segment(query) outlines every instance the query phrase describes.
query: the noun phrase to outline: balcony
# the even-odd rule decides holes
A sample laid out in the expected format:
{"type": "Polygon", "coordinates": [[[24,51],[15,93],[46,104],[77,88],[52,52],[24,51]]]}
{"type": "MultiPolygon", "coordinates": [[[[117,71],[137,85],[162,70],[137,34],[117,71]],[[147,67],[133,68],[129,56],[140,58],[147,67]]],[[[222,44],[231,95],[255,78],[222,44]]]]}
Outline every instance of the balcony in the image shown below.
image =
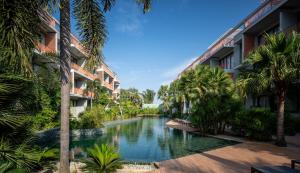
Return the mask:
{"type": "Polygon", "coordinates": [[[39,15],[42,22],[41,25],[41,29],[46,32],[57,32],[56,26],[59,25],[59,22],[50,15],[49,14],[48,12],[44,11],[39,11],[39,15]]]}
{"type": "Polygon", "coordinates": [[[87,57],[88,55],[86,47],[85,49],[84,47],[78,39],[72,34],[71,35],[71,52],[75,55],[82,57],[87,57]]]}
{"type": "Polygon", "coordinates": [[[261,19],[267,14],[276,8],[280,3],[284,1],[285,0],[269,0],[261,6],[251,14],[250,15],[244,22],[244,27],[247,28],[255,23],[261,19]]]}
{"type": "Polygon", "coordinates": [[[96,76],[95,76],[91,73],[84,69],[78,65],[74,63],[72,63],[71,67],[75,72],[84,77],[90,80],[95,80],[96,78],[96,76]]]}
{"type": "Polygon", "coordinates": [[[75,97],[86,98],[94,98],[94,93],[80,88],[72,88],[70,93],[71,95],[71,97],[75,97]]]}
{"type": "Polygon", "coordinates": [[[111,83],[105,82],[107,81],[102,81],[102,86],[103,86],[108,89],[112,91],[113,89],[113,84],[111,83]]]}
{"type": "Polygon", "coordinates": [[[200,57],[198,65],[204,62],[210,58],[213,57],[221,57],[230,51],[233,50],[234,46],[234,42],[233,38],[225,38],[220,40],[215,44],[207,51],[200,57]]]}
{"type": "Polygon", "coordinates": [[[37,50],[42,53],[55,53],[56,52],[55,49],[45,45],[46,44],[40,43],[42,42],[37,42],[36,45],[37,50]]]}

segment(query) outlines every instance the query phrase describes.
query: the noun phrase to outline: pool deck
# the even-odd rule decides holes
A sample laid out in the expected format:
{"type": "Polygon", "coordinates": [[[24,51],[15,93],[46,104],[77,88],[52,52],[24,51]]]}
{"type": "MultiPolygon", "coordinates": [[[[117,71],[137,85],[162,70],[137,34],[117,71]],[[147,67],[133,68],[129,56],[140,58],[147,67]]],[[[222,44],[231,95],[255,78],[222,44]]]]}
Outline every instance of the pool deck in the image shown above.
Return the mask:
{"type": "Polygon", "coordinates": [[[177,129],[179,129],[190,132],[196,132],[200,130],[196,128],[195,128],[185,125],[179,123],[173,120],[168,120],[170,121],[166,122],[166,126],[169,127],[177,129]]]}
{"type": "MultiPolygon", "coordinates": [[[[200,154],[195,154],[183,157],[176,159],[169,160],[158,163],[159,169],[151,172],[152,173],[249,173],[251,166],[266,165],[279,165],[290,166],[290,159],[300,159],[300,133],[295,136],[286,138],[288,143],[288,147],[278,147],[270,143],[258,142],[243,140],[243,143],[238,144],[231,146],[226,147],[205,152],[200,154]]],[[[216,137],[225,138],[231,138],[230,136],[226,136],[222,135],[216,137]]],[[[300,167],[295,168],[300,170],[300,167]]]]}

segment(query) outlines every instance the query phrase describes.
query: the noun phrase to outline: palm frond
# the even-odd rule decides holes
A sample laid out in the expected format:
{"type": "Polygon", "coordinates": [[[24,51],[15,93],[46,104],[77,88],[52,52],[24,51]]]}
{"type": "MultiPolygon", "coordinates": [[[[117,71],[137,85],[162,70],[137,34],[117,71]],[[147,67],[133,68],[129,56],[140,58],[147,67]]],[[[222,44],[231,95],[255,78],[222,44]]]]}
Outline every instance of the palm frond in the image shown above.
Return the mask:
{"type": "Polygon", "coordinates": [[[92,69],[95,64],[99,64],[103,58],[101,51],[107,37],[107,33],[105,23],[105,18],[101,9],[100,5],[101,5],[98,0],[75,0],[74,3],[74,15],[77,22],[76,27],[76,28],[79,32],[81,39],[89,54],[89,60],[88,58],[89,64],[89,68],[92,69]]]}

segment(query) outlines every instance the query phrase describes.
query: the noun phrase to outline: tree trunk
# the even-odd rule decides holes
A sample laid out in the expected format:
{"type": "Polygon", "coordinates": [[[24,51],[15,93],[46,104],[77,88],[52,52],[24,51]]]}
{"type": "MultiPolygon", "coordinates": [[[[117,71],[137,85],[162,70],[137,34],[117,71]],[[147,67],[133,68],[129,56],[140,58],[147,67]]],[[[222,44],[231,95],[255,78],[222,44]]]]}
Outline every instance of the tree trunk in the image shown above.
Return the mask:
{"type": "Polygon", "coordinates": [[[279,88],[277,92],[278,101],[277,118],[277,134],[276,145],[283,147],[286,147],[287,144],[286,143],[284,135],[284,121],[285,103],[285,96],[286,92],[284,88],[279,88]]]}
{"type": "Polygon", "coordinates": [[[71,64],[70,45],[70,0],[61,0],[60,21],[60,57],[61,63],[60,61],[61,84],[61,112],[60,143],[60,164],[59,173],[70,173],[69,162],[69,132],[70,98],[70,66],[71,64]]]}

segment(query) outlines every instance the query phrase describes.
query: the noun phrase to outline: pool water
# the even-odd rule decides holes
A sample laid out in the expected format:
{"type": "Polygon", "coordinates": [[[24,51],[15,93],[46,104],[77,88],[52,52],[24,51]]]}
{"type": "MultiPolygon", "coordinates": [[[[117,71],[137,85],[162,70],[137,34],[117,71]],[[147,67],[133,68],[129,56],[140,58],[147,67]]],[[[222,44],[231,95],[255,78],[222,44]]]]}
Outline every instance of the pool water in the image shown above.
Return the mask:
{"type": "Polygon", "coordinates": [[[150,162],[167,160],[205,151],[230,145],[236,144],[237,142],[209,137],[203,137],[195,134],[180,130],[167,127],[165,124],[168,118],[161,117],[159,118],[144,118],[135,120],[130,122],[114,124],[115,125],[105,126],[103,134],[94,136],[82,136],[78,138],[73,138],[71,142],[71,147],[77,158],[84,157],[86,156],[85,149],[94,146],[94,144],[98,144],[107,143],[116,147],[124,161],[133,162],[150,162]]]}

